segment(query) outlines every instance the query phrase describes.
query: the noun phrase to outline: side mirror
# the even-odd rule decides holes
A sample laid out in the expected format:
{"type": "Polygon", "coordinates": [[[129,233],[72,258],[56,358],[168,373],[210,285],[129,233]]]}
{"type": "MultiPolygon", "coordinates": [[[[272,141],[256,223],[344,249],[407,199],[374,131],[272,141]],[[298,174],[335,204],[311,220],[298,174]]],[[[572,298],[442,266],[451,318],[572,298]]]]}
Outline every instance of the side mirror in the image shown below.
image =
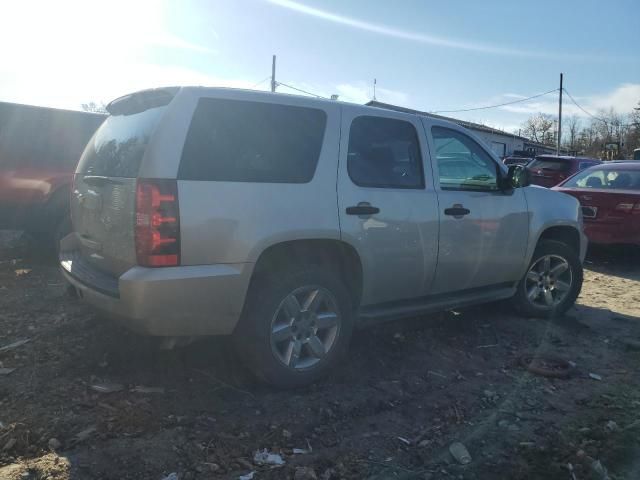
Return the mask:
{"type": "Polygon", "coordinates": [[[525,166],[521,165],[509,165],[507,176],[504,183],[506,188],[511,189],[520,188],[528,186],[531,184],[530,175],[529,170],[525,166]]]}

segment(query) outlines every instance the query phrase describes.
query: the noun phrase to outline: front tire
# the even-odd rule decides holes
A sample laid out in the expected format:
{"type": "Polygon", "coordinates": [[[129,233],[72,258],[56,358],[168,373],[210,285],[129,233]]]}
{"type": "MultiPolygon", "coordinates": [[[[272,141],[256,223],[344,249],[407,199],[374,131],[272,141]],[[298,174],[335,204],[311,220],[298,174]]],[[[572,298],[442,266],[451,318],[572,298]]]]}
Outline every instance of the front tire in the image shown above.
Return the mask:
{"type": "Polygon", "coordinates": [[[252,284],[244,314],[234,334],[234,342],[240,358],[262,381],[280,387],[291,388],[310,384],[322,377],[332,369],[347,350],[353,328],[353,303],[349,291],[342,280],[331,270],[310,266],[290,269],[256,279],[252,284]]]}
{"type": "Polygon", "coordinates": [[[575,302],[581,290],[583,279],[583,267],[576,252],[564,243],[553,240],[541,240],[535,250],[530,264],[523,278],[518,285],[517,291],[512,301],[517,311],[524,316],[543,318],[549,318],[563,315],[575,302]]]}

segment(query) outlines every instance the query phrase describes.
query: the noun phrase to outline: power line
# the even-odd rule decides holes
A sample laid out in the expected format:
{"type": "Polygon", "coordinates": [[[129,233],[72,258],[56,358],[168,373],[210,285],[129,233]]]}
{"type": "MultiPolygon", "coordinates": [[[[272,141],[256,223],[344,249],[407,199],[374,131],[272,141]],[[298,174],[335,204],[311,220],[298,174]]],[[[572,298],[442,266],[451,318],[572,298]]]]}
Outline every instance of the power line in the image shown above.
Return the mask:
{"type": "MultiPolygon", "coordinates": [[[[610,123],[610,122],[591,113],[585,109],[579,104],[576,101],[566,89],[567,88],[563,88],[563,90],[574,104],[578,108],[587,115],[607,125],[610,123]]],[[[620,124],[614,126],[621,127],[629,127],[634,125],[633,123],[625,124],[620,123],[620,124]]]]}
{"type": "Polygon", "coordinates": [[[524,102],[533,99],[544,96],[559,90],[558,88],[542,93],[521,99],[494,105],[479,107],[463,109],[453,110],[443,110],[430,112],[435,114],[442,113],[452,113],[473,111],[480,110],[495,108],[508,105],[524,102]]]}
{"type": "Polygon", "coordinates": [[[569,92],[564,88],[563,89],[564,91],[570,99],[574,104],[577,107],[583,112],[587,115],[606,124],[606,123],[609,123],[605,120],[592,114],[585,109],[580,105],[579,105],[569,92]]]}
{"type": "Polygon", "coordinates": [[[254,89],[264,83],[265,81],[270,79],[271,77],[272,76],[268,76],[266,77],[252,86],[251,85],[250,89],[254,89]]]}
{"type": "Polygon", "coordinates": [[[309,92],[287,84],[281,82],[277,82],[278,87],[279,86],[283,86],[302,93],[316,97],[316,98],[327,99],[326,97],[309,92]]]}

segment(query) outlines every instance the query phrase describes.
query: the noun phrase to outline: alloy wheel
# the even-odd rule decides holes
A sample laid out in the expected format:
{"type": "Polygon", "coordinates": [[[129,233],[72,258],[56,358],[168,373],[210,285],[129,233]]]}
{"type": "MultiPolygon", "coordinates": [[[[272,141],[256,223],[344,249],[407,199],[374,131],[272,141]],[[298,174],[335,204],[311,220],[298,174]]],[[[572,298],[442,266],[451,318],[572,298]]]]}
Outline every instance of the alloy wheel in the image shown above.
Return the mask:
{"type": "Polygon", "coordinates": [[[272,319],[270,336],[272,353],[286,367],[298,370],[312,367],[325,358],[335,345],[340,332],[341,322],[341,316],[336,299],[329,290],[319,286],[305,286],[296,289],[284,298],[277,309],[272,319]]]}
{"type": "Polygon", "coordinates": [[[544,255],[532,264],[526,275],[525,284],[525,291],[528,300],[535,306],[548,309],[556,307],[563,302],[571,290],[573,279],[572,270],[570,265],[567,260],[560,256],[552,255],[544,255]]]}

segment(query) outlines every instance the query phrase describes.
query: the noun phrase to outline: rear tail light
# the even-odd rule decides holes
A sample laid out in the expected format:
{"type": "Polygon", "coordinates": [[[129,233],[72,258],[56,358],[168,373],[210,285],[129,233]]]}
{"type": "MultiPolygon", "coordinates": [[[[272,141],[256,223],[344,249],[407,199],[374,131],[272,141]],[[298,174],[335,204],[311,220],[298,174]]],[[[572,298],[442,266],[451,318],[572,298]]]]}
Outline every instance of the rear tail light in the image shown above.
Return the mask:
{"type": "Polygon", "coordinates": [[[138,179],[136,194],[136,210],[135,239],[137,262],[140,266],[155,267],[161,267],[176,266],[180,264],[180,228],[177,184],[176,180],[144,179],[138,179]]]}

